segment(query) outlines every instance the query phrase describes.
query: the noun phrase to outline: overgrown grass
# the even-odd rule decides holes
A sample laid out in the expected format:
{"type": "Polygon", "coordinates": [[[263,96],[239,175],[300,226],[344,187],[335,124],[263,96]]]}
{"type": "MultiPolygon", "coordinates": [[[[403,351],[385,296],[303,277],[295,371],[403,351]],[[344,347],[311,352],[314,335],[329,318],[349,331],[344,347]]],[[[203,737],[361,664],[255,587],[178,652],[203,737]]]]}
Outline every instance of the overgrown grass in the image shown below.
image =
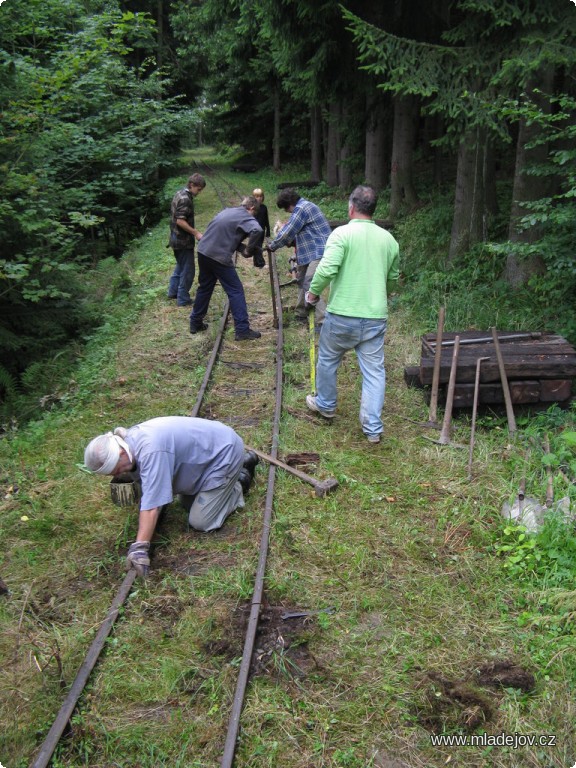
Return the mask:
{"type": "MultiPolygon", "coordinates": [[[[431,219],[423,209],[394,230],[402,246],[405,287],[391,314],[386,348],[388,380],[384,442],[368,447],[358,424],[360,382],[356,360],[347,357],[340,372],[338,415],[331,425],[309,416],[303,402],[309,387],[308,330],[291,322],[292,288],[284,288],[286,329],[284,413],[280,438],[281,455],[304,451],[319,453],[318,474],[339,479],[339,490],[322,500],[294,477],[279,472],[265,592],[268,604],[327,612],[308,616],[290,645],[282,635],[269,653],[260,635],[256,652],[269,666],[250,681],[236,759],[237,766],[365,768],[460,765],[502,768],[562,768],[575,762],[574,714],[574,529],[556,522],[535,537],[524,536],[501,518],[501,505],[514,496],[523,475],[529,495],[545,498],[548,464],[553,471],[555,498],[573,495],[575,411],[519,416],[520,436],[513,443],[499,414],[483,414],[477,429],[473,481],[467,481],[467,452],[430,443],[415,423],[426,419],[427,408],[422,391],[405,387],[402,368],[418,360],[420,333],[435,330],[439,300],[446,299],[450,323],[482,324],[496,313],[503,326],[521,327],[525,320],[503,305],[497,288],[484,286],[489,308],[466,308],[466,291],[453,281],[448,292],[428,296],[421,272],[429,259],[446,285],[439,262],[444,232],[422,253],[431,219]],[[505,749],[432,747],[429,734],[483,732],[557,735],[556,747],[505,749]],[[513,661],[536,676],[533,690],[479,685],[478,669],[502,660],[513,661]],[[547,433],[552,453],[546,459],[539,443],[547,433]]],[[[173,257],[165,248],[166,226],[160,225],[138,241],[119,263],[103,265],[97,282],[105,324],[93,333],[54,410],[1,440],[0,575],[11,590],[0,599],[2,665],[0,671],[1,762],[11,768],[25,768],[45,735],[122,578],[122,560],[136,523],[136,513],[111,506],[107,479],[88,476],[77,468],[87,439],[104,429],[161,414],[189,412],[205,363],[207,345],[187,333],[187,316],[163,299],[173,257]]],[[[175,503],[157,534],[151,579],[135,587],[73,717],[71,740],[61,742],[53,764],[59,768],[118,765],[143,768],[161,765],[201,768],[218,765],[242,650],[242,609],[251,592],[267,468],[260,467],[245,510],[229,520],[220,535],[188,533],[182,511],[175,503]]],[[[287,178],[268,173],[229,176],[243,191],[262,186],[274,217],[275,184],[287,178]]],[[[209,188],[197,200],[198,225],[202,229],[219,207],[209,188]]],[[[266,450],[267,424],[238,428],[244,438],[266,450]]],[[[330,217],[345,217],[346,197],[330,191],[330,217]]],[[[467,444],[470,419],[465,415],[455,421],[454,441],[467,444]]],[[[248,290],[263,291],[261,276],[245,272],[248,290]]],[[[326,189],[308,195],[328,208],[326,189]]],[[[186,175],[167,184],[167,200],[186,175]]],[[[497,267],[485,266],[478,285],[497,267]]],[[[212,408],[222,407],[212,392],[212,408]]]]}

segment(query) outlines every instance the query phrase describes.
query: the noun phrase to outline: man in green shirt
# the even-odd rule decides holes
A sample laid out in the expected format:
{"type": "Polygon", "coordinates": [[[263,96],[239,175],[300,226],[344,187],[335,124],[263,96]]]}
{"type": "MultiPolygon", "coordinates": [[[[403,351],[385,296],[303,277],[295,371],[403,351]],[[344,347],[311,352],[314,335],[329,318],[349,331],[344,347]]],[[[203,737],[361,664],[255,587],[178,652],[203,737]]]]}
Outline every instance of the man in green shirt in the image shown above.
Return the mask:
{"type": "Polygon", "coordinates": [[[384,343],[388,313],[387,294],[399,279],[399,246],[393,236],[374,222],[373,216],[378,198],[374,190],[366,186],[358,186],[351,194],[348,207],[349,223],[334,230],[330,235],[306,297],[308,303],[314,305],[325,287],[330,284],[330,294],[326,315],[320,335],[316,376],[317,396],[307,395],[307,407],[329,419],[334,418],[337,401],[337,371],[344,354],[351,349],[355,350],[362,375],[362,391],[360,409],[360,422],[364,433],[372,444],[380,442],[383,426],[381,416],[385,394],[384,343]]]}

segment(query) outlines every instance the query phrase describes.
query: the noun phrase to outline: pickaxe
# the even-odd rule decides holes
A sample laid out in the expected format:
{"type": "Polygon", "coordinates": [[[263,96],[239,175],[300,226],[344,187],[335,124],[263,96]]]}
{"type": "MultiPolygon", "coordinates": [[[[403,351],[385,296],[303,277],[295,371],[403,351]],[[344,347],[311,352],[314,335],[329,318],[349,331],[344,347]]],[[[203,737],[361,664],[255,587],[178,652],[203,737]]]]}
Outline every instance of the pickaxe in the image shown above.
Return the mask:
{"type": "Polygon", "coordinates": [[[331,478],[321,481],[273,457],[254,448],[245,446],[247,451],[252,451],[262,459],[269,463],[281,468],[313,486],[317,497],[321,498],[335,490],[338,486],[338,482],[335,478],[331,478]]]}

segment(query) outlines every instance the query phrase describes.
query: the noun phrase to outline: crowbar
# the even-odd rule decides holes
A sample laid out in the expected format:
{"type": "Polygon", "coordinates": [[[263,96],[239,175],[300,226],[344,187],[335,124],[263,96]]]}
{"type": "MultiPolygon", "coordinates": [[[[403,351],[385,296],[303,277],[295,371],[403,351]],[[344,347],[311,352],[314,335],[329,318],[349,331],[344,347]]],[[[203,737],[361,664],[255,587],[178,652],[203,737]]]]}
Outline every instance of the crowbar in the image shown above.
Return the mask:
{"type": "Polygon", "coordinates": [[[491,327],[492,335],[499,368],[500,375],[506,408],[509,432],[512,436],[517,430],[511,396],[508,381],[502,354],[499,342],[498,333],[495,327],[491,327]]]}
{"type": "MultiPolygon", "coordinates": [[[[505,342],[509,340],[534,339],[541,338],[542,334],[541,332],[530,332],[524,333],[512,334],[500,337],[500,342],[505,342]]],[[[470,345],[480,343],[486,343],[492,341],[494,337],[482,337],[480,338],[468,338],[460,340],[460,345],[470,345]]],[[[454,345],[455,340],[441,341],[442,347],[454,345]]],[[[438,343],[429,340],[428,344],[433,347],[438,343]]]]}
{"type": "MultiPolygon", "coordinates": [[[[553,475],[552,468],[549,463],[546,464],[547,484],[545,505],[548,509],[552,506],[554,498],[553,479],[553,475]]],[[[548,433],[544,435],[543,444],[544,451],[547,456],[550,454],[550,446],[548,433]]]]}

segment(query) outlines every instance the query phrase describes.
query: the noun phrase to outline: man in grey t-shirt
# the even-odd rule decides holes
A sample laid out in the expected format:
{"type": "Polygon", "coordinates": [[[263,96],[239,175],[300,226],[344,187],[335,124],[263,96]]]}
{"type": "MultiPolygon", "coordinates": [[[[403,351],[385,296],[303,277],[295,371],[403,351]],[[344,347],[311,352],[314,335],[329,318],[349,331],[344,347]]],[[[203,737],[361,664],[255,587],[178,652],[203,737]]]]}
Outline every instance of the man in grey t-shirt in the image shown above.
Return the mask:
{"type": "Polygon", "coordinates": [[[245,451],[242,440],[233,429],[220,422],[191,417],[170,416],[154,418],[127,429],[121,427],[93,439],[85,449],[84,465],[95,473],[116,476],[130,472],[138,475],[142,488],[137,539],[129,548],[126,566],[135,568],[140,576],[146,576],[150,562],[149,557],[150,544],[162,507],[170,503],[177,493],[188,512],[190,526],[198,530],[207,531],[218,529],[235,509],[244,506],[243,493],[247,491],[258,459],[254,453],[245,451]]]}

